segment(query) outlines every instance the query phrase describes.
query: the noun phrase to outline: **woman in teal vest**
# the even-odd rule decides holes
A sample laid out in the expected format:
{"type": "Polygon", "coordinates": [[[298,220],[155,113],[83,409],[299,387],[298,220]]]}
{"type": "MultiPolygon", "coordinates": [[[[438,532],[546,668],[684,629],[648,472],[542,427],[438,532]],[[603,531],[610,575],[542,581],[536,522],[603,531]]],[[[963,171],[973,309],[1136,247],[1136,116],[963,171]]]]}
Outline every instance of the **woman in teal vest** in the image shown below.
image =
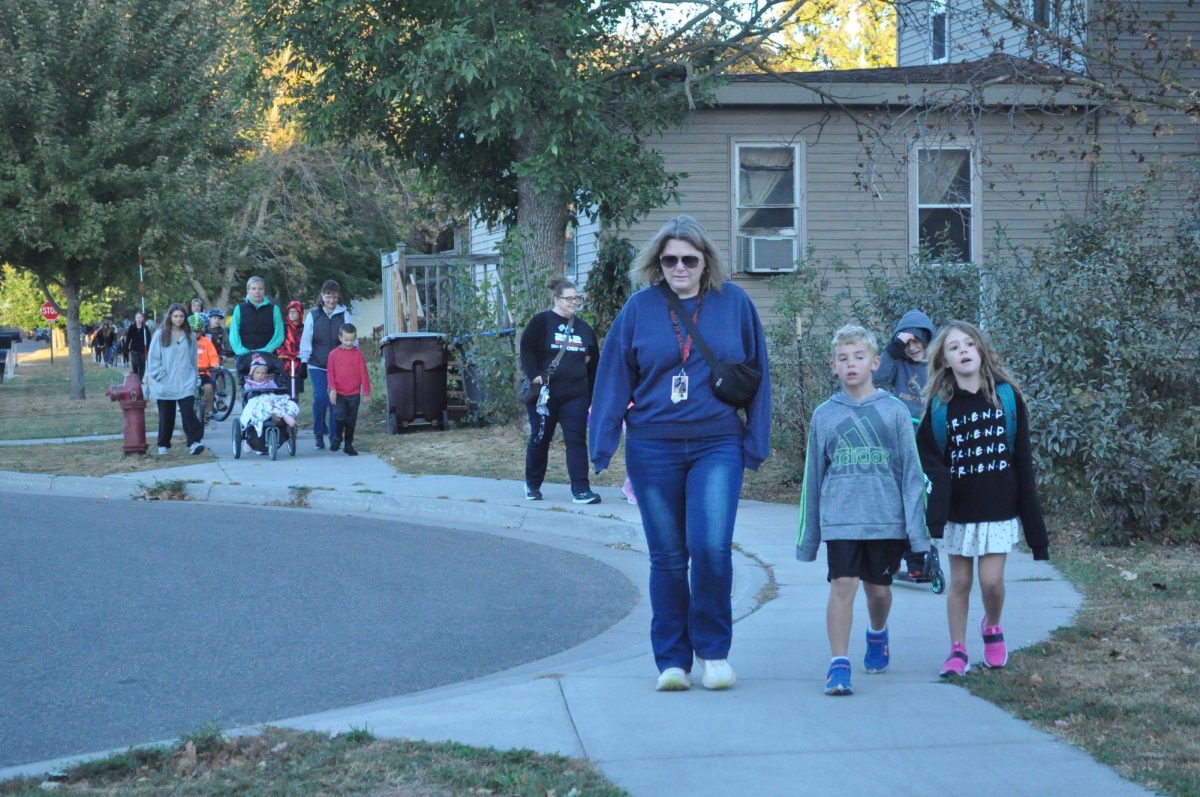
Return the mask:
{"type": "Polygon", "coordinates": [[[238,361],[239,374],[243,371],[243,363],[248,361],[248,355],[255,352],[264,352],[274,357],[273,353],[283,343],[285,336],[285,327],[280,309],[265,298],[265,282],[261,277],[251,276],[246,283],[246,300],[235,307],[229,332],[229,343],[238,361]]]}

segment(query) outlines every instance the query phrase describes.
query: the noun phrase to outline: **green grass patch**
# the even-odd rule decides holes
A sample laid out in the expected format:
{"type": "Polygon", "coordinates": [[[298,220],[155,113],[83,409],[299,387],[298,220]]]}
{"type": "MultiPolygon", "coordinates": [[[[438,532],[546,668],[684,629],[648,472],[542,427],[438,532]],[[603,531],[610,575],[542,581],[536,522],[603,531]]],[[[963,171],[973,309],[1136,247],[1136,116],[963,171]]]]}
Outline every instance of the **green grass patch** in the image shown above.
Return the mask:
{"type": "MultiPolygon", "coordinates": [[[[76,795],[122,795],[146,797],[168,794],[183,797],[214,797],[218,795],[386,795],[424,797],[475,795],[618,797],[626,793],[607,781],[585,762],[523,750],[499,751],[451,743],[438,744],[377,739],[367,729],[357,728],[334,737],[269,727],[259,735],[228,738],[207,728],[182,739],[172,748],[141,748],[72,768],[55,784],[57,793],[76,795]]],[[[45,795],[37,780],[24,779],[0,783],[0,795],[45,795]]]]}

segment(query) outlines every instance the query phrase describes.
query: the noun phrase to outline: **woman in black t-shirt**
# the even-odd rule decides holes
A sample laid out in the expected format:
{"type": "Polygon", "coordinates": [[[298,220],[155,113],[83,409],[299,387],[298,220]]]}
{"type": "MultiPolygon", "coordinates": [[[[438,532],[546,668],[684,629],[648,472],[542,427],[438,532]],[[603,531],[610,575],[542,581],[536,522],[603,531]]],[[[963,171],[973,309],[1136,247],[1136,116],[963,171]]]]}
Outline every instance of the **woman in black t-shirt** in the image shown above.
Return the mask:
{"type": "Polygon", "coordinates": [[[543,388],[538,399],[527,404],[530,432],[526,453],[525,492],[527,500],[541,500],[541,486],[545,476],[549,449],[555,427],[562,425],[573,502],[583,504],[600,503],[600,497],[591,491],[588,473],[586,429],[598,356],[598,342],[592,328],[576,314],[582,300],[574,283],[560,277],[549,281],[547,286],[553,293],[552,308],[533,317],[523,331],[520,343],[521,368],[534,385],[543,388]]]}

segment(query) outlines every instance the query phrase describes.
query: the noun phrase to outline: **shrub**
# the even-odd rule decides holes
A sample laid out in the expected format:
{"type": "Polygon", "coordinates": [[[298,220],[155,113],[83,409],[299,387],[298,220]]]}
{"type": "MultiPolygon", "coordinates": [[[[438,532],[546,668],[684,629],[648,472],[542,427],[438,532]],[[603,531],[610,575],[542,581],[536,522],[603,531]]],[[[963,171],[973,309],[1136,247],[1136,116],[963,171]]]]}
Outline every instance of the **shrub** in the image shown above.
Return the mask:
{"type": "Polygon", "coordinates": [[[1152,187],[1106,194],[1093,214],[1061,223],[1047,246],[1030,252],[1009,250],[1007,267],[997,272],[996,308],[989,327],[998,348],[1020,379],[1029,401],[1044,500],[1061,506],[1080,493],[1090,498],[1089,518],[1099,540],[1109,542],[1143,538],[1159,541],[1198,539],[1200,467],[1197,457],[1197,430],[1200,426],[1200,382],[1197,375],[1197,327],[1200,322],[1200,221],[1194,209],[1173,232],[1145,226],[1142,219],[1154,217],[1152,187]]]}
{"type": "Polygon", "coordinates": [[[630,284],[628,273],[637,252],[627,239],[607,234],[601,240],[597,254],[597,259],[589,274],[586,287],[587,303],[584,315],[601,341],[629,297],[630,284]]]}
{"type": "Polygon", "coordinates": [[[782,460],[785,477],[797,482],[802,479],[808,424],[813,411],[838,387],[829,367],[832,331],[847,323],[858,323],[876,332],[881,348],[887,345],[897,320],[913,307],[925,311],[938,326],[953,318],[975,318],[978,314],[979,274],[972,265],[934,266],[917,259],[901,265],[880,260],[851,268],[843,259],[821,264],[810,256],[798,264],[797,272],[772,278],[775,319],[767,328],[774,403],[772,436],[774,455],[782,460]]]}

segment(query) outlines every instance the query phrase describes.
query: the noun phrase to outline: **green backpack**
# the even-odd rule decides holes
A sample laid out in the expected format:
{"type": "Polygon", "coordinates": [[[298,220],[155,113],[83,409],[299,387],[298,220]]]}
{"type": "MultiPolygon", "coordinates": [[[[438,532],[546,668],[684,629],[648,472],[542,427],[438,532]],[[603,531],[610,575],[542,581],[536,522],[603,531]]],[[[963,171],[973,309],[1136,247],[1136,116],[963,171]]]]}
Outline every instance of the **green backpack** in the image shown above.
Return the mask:
{"type": "MultiPolygon", "coordinates": [[[[1001,403],[1004,414],[1007,438],[1010,452],[1015,451],[1015,444],[1017,415],[1016,400],[1014,390],[1010,384],[1002,382],[996,386],[996,391],[1001,403]]],[[[939,451],[945,452],[948,444],[947,427],[947,418],[948,412],[946,404],[941,401],[939,397],[934,396],[930,404],[931,422],[931,429],[939,451]]]]}

